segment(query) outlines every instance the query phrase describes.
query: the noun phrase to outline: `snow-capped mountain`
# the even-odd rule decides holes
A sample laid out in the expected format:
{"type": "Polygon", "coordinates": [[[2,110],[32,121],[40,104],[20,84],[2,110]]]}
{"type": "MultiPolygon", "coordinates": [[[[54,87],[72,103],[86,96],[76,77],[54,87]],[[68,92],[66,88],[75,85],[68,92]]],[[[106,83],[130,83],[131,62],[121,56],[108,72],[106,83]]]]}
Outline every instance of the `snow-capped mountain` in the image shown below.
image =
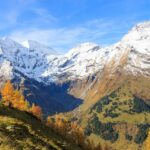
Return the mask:
{"type": "Polygon", "coordinates": [[[19,75],[14,72],[16,70],[29,77],[29,78],[33,78],[39,80],[41,77],[42,72],[44,72],[48,65],[46,60],[49,55],[53,55],[53,54],[57,55],[57,52],[56,52],[52,49],[41,44],[37,42],[32,41],[28,41],[28,48],[18,43],[7,37],[8,38],[0,39],[0,52],[1,58],[0,56],[1,62],[1,68],[6,68],[4,69],[0,69],[0,74],[7,74],[7,78],[12,79],[15,75],[19,75]]]}
{"type": "MultiPolygon", "coordinates": [[[[79,45],[72,49],[66,54],[60,55],[51,48],[37,42],[29,40],[24,42],[21,44],[18,43],[9,38],[0,39],[0,77],[7,79],[21,78],[25,76],[31,80],[41,83],[46,86],[50,86],[49,89],[58,89],[53,91],[57,95],[65,89],[66,94],[72,95],[79,98],[84,99],[99,99],[104,93],[101,91],[107,91],[109,83],[112,87],[116,87],[120,86],[118,85],[113,86],[124,79],[120,78],[120,74],[124,76],[141,76],[144,78],[150,78],[150,22],[146,22],[137,25],[126,35],[117,43],[108,47],[103,47],[93,43],[84,43],[79,45]],[[51,87],[52,84],[55,87],[51,87]],[[80,80],[80,83],[77,81],[80,80]],[[116,83],[112,82],[116,81],[116,83]]],[[[64,97],[64,93],[62,93],[62,99],[67,97],[64,97]]],[[[72,105],[76,106],[74,100],[72,105]]],[[[61,105],[65,105],[60,101],[61,105]]],[[[69,105],[69,109],[73,106],[69,105]]],[[[148,91],[150,89],[146,87],[148,91]]],[[[51,97],[55,97],[52,94],[51,97]]]]}
{"type": "Polygon", "coordinates": [[[57,80],[61,79],[60,78],[60,77],[64,80],[68,80],[81,79],[93,74],[99,71],[101,71],[108,57],[109,53],[110,52],[106,49],[108,48],[103,48],[98,45],[91,43],[83,43],[72,49],[66,54],[61,56],[52,57],[48,57],[48,61],[50,65],[48,69],[43,73],[43,76],[51,76],[57,80]]]}
{"type": "Polygon", "coordinates": [[[22,45],[8,38],[2,39],[0,41],[0,47],[1,59],[10,62],[11,66],[9,70],[13,69],[17,70],[22,73],[31,78],[33,78],[39,81],[45,81],[45,77],[48,82],[60,80],[60,78],[64,80],[73,80],[77,78],[84,78],[94,74],[103,70],[105,66],[110,64],[113,60],[114,62],[110,69],[117,67],[121,61],[122,57],[126,57],[127,61],[125,68],[127,72],[132,72],[133,74],[140,73],[149,75],[149,71],[150,65],[149,67],[150,47],[150,22],[144,22],[146,23],[139,24],[132,29],[121,41],[109,47],[102,47],[93,43],[84,43],[79,45],[72,49],[66,54],[62,55],[58,55],[53,49],[43,45],[37,42],[29,40],[22,43],[22,45]]]}
{"type": "Polygon", "coordinates": [[[83,43],[72,49],[66,54],[62,56],[54,57],[48,57],[48,61],[50,65],[47,69],[43,74],[43,76],[52,77],[59,80],[61,75],[62,76],[66,78],[64,79],[70,79],[70,80],[78,78],[79,79],[85,78],[98,72],[102,72],[105,67],[107,66],[111,69],[109,70],[115,71],[115,69],[121,65],[125,65],[123,67],[127,74],[128,73],[135,74],[135,75],[140,73],[140,74],[148,76],[150,75],[150,69],[149,71],[150,65],[150,22],[144,22],[146,23],[139,24],[135,27],[119,42],[109,47],[102,47],[98,45],[91,43],[83,43]]]}
{"type": "Polygon", "coordinates": [[[131,48],[130,52],[128,56],[128,63],[126,67],[125,68],[126,70],[131,72],[133,74],[139,74],[145,75],[150,77],[150,22],[144,22],[146,23],[141,23],[137,25],[123,38],[121,42],[125,45],[129,45],[131,48]]]}
{"type": "Polygon", "coordinates": [[[24,41],[20,44],[23,44],[21,45],[31,50],[36,51],[36,52],[45,54],[49,55],[50,54],[55,55],[58,53],[53,49],[36,41],[30,40],[26,40],[28,41],[24,41]]]}

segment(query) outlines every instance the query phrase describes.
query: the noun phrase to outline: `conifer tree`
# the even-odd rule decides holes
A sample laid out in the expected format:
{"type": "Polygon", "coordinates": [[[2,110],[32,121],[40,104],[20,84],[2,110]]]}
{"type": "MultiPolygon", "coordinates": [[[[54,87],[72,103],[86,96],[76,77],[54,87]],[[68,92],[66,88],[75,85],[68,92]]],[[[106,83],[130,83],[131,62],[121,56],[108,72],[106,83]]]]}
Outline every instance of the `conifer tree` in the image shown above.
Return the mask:
{"type": "Polygon", "coordinates": [[[41,119],[42,115],[42,111],[41,107],[34,104],[33,103],[30,109],[30,112],[37,117],[41,119]]]}
{"type": "Polygon", "coordinates": [[[4,87],[1,92],[2,96],[2,100],[4,104],[4,105],[8,106],[12,105],[13,101],[12,103],[14,94],[14,88],[10,80],[8,80],[4,86],[4,87]]]}
{"type": "Polygon", "coordinates": [[[26,100],[25,99],[23,95],[21,94],[19,90],[15,90],[11,82],[12,81],[7,81],[5,85],[4,86],[3,90],[1,91],[2,97],[2,101],[4,105],[9,106],[16,108],[20,110],[27,111],[29,110],[29,102],[26,100]]]}

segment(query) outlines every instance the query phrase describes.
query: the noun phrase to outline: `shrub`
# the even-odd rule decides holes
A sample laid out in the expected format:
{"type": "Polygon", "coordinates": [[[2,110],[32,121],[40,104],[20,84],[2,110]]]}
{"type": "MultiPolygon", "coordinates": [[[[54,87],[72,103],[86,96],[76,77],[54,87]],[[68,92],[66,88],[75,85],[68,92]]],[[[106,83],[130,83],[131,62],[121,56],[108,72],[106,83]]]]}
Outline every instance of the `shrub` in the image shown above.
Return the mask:
{"type": "Polygon", "coordinates": [[[134,141],[138,144],[140,144],[144,142],[147,137],[149,126],[148,124],[142,124],[138,126],[139,130],[136,136],[134,141]]]}
{"type": "Polygon", "coordinates": [[[150,112],[150,106],[143,101],[142,99],[135,97],[134,96],[133,103],[133,107],[132,111],[137,113],[146,112],[150,112]]]}
{"type": "Polygon", "coordinates": [[[129,141],[131,141],[133,137],[127,133],[125,134],[125,138],[129,141]]]}

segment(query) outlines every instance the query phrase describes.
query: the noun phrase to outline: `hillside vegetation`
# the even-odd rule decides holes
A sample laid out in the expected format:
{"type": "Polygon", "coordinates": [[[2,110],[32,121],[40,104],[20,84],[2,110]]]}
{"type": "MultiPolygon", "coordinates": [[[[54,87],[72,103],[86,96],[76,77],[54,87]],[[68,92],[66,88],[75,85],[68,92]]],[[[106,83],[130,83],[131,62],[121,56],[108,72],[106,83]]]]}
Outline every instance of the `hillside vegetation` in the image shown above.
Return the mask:
{"type": "Polygon", "coordinates": [[[81,150],[80,148],[68,142],[63,138],[59,135],[58,135],[48,127],[47,127],[37,118],[31,114],[26,112],[21,111],[13,108],[9,108],[1,105],[0,108],[0,150],[12,150],[10,149],[17,150],[81,150]]]}
{"type": "Polygon", "coordinates": [[[85,119],[81,121],[82,126],[84,126],[86,135],[98,142],[104,143],[108,143],[118,150],[125,150],[129,149],[134,150],[145,150],[144,148],[150,126],[150,105],[145,101],[137,95],[136,94],[134,95],[132,91],[131,87],[129,87],[127,82],[115,91],[108,95],[100,99],[88,112],[88,120],[85,119]]]}

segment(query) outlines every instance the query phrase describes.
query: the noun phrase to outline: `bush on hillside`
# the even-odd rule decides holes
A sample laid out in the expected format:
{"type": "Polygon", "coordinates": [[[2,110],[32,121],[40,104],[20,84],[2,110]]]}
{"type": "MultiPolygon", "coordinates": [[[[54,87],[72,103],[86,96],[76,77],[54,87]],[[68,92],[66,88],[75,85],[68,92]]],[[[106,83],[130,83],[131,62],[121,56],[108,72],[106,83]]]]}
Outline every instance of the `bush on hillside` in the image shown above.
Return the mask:
{"type": "Polygon", "coordinates": [[[136,136],[134,141],[138,144],[140,144],[144,142],[147,137],[148,133],[148,128],[149,130],[150,125],[146,124],[142,124],[138,126],[139,130],[136,136]]]}

